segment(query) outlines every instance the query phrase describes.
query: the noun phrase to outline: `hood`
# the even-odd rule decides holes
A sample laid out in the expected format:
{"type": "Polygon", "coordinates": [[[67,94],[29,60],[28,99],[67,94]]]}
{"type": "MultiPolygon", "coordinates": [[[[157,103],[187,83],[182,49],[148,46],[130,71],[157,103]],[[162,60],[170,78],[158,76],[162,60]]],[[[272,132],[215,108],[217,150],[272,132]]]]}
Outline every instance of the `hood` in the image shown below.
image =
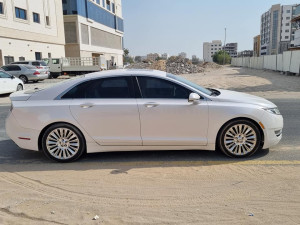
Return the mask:
{"type": "Polygon", "coordinates": [[[240,92],[230,91],[228,90],[216,89],[222,93],[218,96],[216,96],[212,99],[219,101],[225,102],[229,102],[244,103],[256,105],[266,108],[273,108],[277,107],[275,104],[261,97],[256,96],[240,92]]]}

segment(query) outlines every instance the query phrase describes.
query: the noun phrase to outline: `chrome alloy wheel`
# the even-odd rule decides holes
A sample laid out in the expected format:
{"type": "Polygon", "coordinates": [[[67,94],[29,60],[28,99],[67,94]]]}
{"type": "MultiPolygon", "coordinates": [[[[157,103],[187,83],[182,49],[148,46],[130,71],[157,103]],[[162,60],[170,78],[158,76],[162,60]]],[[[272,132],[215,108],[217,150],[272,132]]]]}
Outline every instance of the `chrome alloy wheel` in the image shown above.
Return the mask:
{"type": "Polygon", "coordinates": [[[224,139],[224,144],[227,150],[232,154],[238,156],[242,156],[247,154],[253,150],[256,145],[257,141],[257,138],[255,130],[251,127],[245,124],[236,124],[229,128],[225,134],[224,139]]]}
{"type": "Polygon", "coordinates": [[[58,159],[62,159],[64,160],[72,158],[78,151],[80,146],[80,142],[78,137],[75,132],[67,128],[57,128],[50,132],[46,140],[46,147],[48,152],[54,157],[58,159]]]}

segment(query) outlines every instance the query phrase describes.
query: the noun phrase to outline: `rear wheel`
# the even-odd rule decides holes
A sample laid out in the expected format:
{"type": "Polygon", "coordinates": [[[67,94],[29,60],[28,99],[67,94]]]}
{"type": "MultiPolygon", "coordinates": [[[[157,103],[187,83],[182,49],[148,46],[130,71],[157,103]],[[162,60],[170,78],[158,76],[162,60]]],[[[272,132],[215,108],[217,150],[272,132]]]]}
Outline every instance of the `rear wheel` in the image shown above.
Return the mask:
{"type": "Polygon", "coordinates": [[[222,129],[218,138],[218,146],[222,152],[228,156],[233,157],[240,158],[249,156],[253,154],[262,148],[262,137],[258,128],[253,122],[246,120],[237,120],[229,123],[222,129]]]}
{"type": "Polygon", "coordinates": [[[19,78],[20,79],[22,80],[24,84],[27,83],[28,83],[28,78],[24,75],[20,75],[19,78]]]}
{"type": "Polygon", "coordinates": [[[42,140],[42,148],[45,155],[49,158],[56,161],[61,162],[69,162],[74,161],[78,159],[82,156],[85,151],[85,142],[83,136],[79,130],[71,125],[67,124],[59,123],[61,124],[56,124],[48,128],[44,134],[42,140]]]}
{"type": "Polygon", "coordinates": [[[16,91],[22,91],[23,90],[23,86],[20,84],[18,84],[16,91]]]}

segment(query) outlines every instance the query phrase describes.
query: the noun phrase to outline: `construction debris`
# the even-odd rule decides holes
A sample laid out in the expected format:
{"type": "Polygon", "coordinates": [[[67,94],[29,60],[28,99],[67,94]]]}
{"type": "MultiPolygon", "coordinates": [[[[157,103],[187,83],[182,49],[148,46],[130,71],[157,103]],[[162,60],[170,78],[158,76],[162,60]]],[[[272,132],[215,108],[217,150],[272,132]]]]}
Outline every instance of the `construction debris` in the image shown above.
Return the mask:
{"type": "Polygon", "coordinates": [[[211,69],[219,69],[223,66],[221,66],[215,63],[207,62],[202,63],[194,65],[190,59],[179,57],[173,56],[168,59],[169,60],[164,60],[152,61],[146,60],[142,62],[130,64],[127,68],[130,69],[151,69],[165,71],[169,73],[176,74],[182,74],[201,73],[207,71],[211,69]]]}

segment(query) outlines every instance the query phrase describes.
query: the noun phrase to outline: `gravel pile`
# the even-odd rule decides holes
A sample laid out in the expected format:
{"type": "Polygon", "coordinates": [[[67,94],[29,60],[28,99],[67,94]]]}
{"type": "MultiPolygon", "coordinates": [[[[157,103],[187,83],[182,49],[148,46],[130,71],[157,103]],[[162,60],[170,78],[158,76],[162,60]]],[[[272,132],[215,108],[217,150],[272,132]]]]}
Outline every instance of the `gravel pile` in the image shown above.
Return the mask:
{"type": "Polygon", "coordinates": [[[215,63],[206,62],[201,64],[196,65],[192,64],[191,60],[184,58],[175,56],[171,56],[168,60],[161,60],[153,62],[154,61],[145,61],[137,63],[130,64],[127,68],[130,69],[151,69],[165,71],[169,73],[176,74],[182,74],[201,73],[210,69],[218,69],[223,67],[215,63]]]}

